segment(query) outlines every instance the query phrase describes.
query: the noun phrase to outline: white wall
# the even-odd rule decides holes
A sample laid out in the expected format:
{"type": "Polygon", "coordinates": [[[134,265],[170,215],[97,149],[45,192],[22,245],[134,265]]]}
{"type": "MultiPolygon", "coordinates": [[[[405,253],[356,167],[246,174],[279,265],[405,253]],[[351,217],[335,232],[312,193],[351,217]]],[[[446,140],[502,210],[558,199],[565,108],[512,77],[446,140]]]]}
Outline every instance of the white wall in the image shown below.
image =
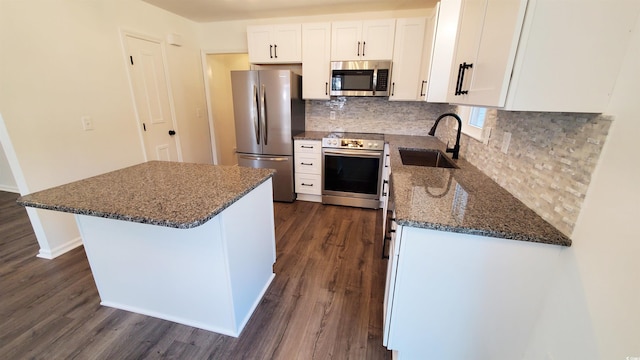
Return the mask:
{"type": "Polygon", "coordinates": [[[2,146],[0,146],[0,191],[19,192],[18,189],[17,184],[13,175],[8,161],[5,154],[2,146]]]}
{"type": "MultiPolygon", "coordinates": [[[[0,126],[14,147],[7,157],[22,174],[13,174],[25,180],[17,182],[20,192],[25,194],[142,162],[144,158],[135,117],[122,44],[121,29],[164,39],[171,32],[182,34],[183,47],[167,46],[168,63],[184,162],[211,162],[200,53],[195,23],[139,1],[6,0],[0,2],[0,110],[5,126],[0,126]],[[92,116],[95,131],[82,131],[81,116],[92,116]]],[[[41,248],[39,257],[54,257],[81,243],[73,215],[28,209],[41,248]]]]}
{"type": "Polygon", "coordinates": [[[640,213],[640,161],[636,158],[640,151],[640,122],[637,117],[640,112],[640,70],[637,66],[640,62],[640,20],[637,21],[632,39],[607,112],[615,117],[590,185],[572,236],[573,246],[564,251],[563,264],[549,294],[527,352],[527,359],[615,359],[640,358],[640,264],[640,238],[636,222],[640,213]]]}

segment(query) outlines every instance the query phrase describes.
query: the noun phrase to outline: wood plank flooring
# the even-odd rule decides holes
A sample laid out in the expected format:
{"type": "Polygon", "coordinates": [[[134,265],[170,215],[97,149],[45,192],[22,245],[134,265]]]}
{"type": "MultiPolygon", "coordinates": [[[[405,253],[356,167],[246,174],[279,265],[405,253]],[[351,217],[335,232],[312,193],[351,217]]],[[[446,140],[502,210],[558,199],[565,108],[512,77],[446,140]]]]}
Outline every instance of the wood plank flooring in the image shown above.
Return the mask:
{"type": "Polygon", "coordinates": [[[38,245],[24,208],[15,204],[16,194],[0,192],[0,358],[9,359],[390,359],[391,355],[382,345],[382,310],[386,261],[380,259],[381,211],[322,205],[299,201],[292,204],[275,203],[277,261],[274,267],[276,276],[267,293],[240,336],[235,338],[99,305],[99,298],[83,248],[78,248],[53,260],[37,259],[38,245]]]}

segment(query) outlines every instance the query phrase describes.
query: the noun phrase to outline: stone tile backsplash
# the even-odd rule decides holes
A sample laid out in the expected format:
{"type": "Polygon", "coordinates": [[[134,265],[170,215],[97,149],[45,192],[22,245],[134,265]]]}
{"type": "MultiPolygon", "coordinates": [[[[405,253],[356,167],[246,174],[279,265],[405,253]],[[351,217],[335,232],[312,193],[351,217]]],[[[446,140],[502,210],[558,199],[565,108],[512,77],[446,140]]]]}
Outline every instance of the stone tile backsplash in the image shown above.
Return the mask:
{"type": "MultiPolygon", "coordinates": [[[[491,109],[487,113],[485,129],[490,128],[488,140],[486,144],[463,134],[461,141],[461,155],[567,236],[571,235],[597,162],[612,121],[610,117],[598,114],[514,112],[491,109]],[[512,134],[507,154],[500,151],[505,133],[512,134]]],[[[411,135],[426,135],[437,117],[445,112],[456,111],[457,107],[446,104],[434,104],[419,102],[395,102],[382,98],[339,98],[328,101],[306,101],[306,129],[312,131],[343,131],[411,135]],[[335,120],[330,119],[330,111],[335,111],[335,120]]],[[[454,120],[440,123],[436,134],[442,141],[454,143],[455,139],[454,120]]]]}
{"type": "Polygon", "coordinates": [[[437,116],[444,112],[450,111],[456,108],[446,104],[432,104],[421,102],[401,102],[389,101],[385,98],[359,97],[339,97],[328,101],[308,100],[306,104],[306,129],[312,131],[334,131],[395,134],[402,135],[427,135],[437,116]],[[335,111],[335,120],[330,119],[330,111],[335,111]]]}

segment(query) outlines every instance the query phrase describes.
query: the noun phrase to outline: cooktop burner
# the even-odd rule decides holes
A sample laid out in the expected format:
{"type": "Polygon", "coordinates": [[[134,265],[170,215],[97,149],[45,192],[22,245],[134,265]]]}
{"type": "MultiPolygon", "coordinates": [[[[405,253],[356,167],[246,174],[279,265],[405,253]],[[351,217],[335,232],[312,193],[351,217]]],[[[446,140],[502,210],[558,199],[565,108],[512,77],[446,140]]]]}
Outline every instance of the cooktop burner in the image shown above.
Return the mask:
{"type": "Polygon", "coordinates": [[[359,149],[377,150],[382,151],[384,148],[384,134],[368,133],[333,132],[326,136],[322,141],[323,145],[322,146],[326,148],[336,148],[359,149]]]}

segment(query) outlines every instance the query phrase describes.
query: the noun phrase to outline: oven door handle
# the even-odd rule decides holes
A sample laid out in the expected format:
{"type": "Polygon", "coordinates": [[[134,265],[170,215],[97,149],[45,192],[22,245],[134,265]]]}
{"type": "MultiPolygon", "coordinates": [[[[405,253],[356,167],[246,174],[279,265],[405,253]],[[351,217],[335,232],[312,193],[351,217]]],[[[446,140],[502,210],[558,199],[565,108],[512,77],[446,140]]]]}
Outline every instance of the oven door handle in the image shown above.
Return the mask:
{"type": "Polygon", "coordinates": [[[323,154],[336,155],[340,155],[360,157],[381,157],[383,152],[379,151],[357,150],[342,150],[323,149],[323,154]]]}

